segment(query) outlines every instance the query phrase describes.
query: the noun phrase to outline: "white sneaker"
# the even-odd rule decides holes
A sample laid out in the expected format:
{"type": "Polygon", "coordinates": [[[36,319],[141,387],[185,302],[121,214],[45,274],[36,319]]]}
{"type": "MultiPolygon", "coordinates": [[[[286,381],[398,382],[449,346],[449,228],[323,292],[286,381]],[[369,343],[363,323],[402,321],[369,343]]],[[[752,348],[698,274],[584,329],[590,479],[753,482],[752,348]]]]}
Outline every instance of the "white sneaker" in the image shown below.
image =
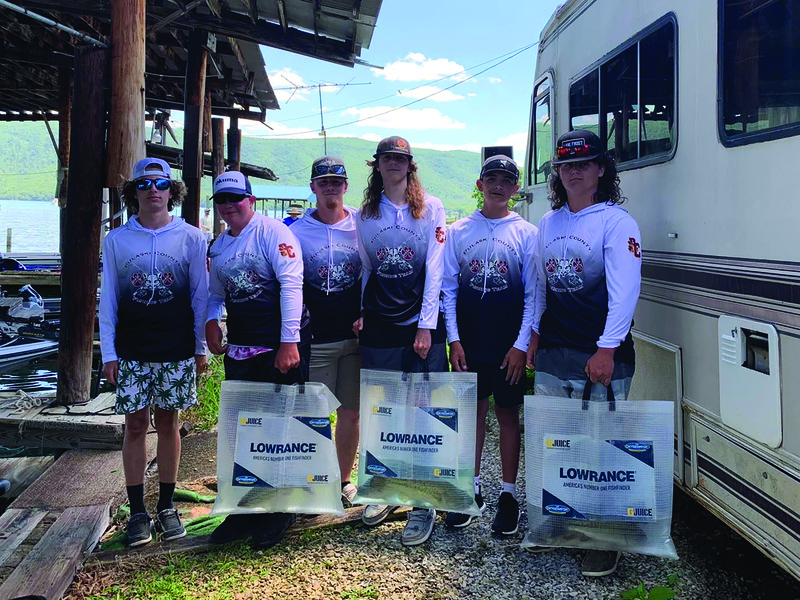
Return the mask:
{"type": "Polygon", "coordinates": [[[399,508],[398,506],[384,505],[367,505],[362,515],[362,520],[365,525],[374,526],[384,521],[393,512],[399,508]]]}
{"type": "Polygon", "coordinates": [[[357,487],[351,483],[347,483],[342,489],[341,493],[342,495],[342,501],[345,508],[352,507],[354,498],[357,492],[357,487]]]}

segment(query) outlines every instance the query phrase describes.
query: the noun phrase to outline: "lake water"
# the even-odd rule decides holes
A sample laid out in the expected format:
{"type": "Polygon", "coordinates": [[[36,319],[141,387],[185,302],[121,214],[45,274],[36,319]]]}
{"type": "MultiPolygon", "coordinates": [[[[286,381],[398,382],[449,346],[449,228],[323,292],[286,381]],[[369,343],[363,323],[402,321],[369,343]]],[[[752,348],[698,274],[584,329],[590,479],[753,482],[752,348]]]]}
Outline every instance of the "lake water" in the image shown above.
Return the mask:
{"type": "Polygon", "coordinates": [[[49,202],[43,201],[2,200],[0,204],[0,251],[6,252],[7,229],[12,228],[12,252],[57,252],[59,248],[59,208],[49,202]]]}

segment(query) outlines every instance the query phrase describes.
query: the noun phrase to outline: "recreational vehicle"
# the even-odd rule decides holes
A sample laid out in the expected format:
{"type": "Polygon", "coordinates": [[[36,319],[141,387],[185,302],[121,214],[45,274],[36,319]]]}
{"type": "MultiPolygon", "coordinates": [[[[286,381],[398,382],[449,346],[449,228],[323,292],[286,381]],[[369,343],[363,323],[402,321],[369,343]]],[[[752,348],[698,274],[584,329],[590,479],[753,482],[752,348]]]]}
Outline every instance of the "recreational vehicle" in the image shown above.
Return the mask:
{"type": "Polygon", "coordinates": [[[534,224],[549,208],[546,185],[556,137],[572,129],[593,129],[618,161],[626,209],[638,220],[642,235],[642,290],[633,325],[638,364],[631,399],[673,399],[676,405],[675,483],[795,576],[800,576],[800,246],[800,0],[570,0],[559,7],[541,33],[531,107],[525,190],[529,201],[517,209],[534,224]]]}

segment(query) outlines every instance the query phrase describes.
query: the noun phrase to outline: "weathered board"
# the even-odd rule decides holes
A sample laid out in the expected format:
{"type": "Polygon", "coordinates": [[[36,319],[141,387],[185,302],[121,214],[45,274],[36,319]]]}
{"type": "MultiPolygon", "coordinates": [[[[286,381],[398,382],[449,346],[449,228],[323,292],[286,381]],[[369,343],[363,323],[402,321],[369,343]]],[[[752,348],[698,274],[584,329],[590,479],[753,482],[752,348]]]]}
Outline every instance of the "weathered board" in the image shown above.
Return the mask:
{"type": "Polygon", "coordinates": [[[14,552],[17,548],[28,536],[47,513],[47,510],[27,509],[9,509],[0,516],[0,567],[4,564],[14,552]]]}
{"type": "Polygon", "coordinates": [[[121,449],[124,435],[124,416],[112,414],[115,398],[114,393],[103,393],[83,406],[47,406],[56,399],[52,396],[42,396],[31,398],[0,397],[0,444],[6,445],[51,448],[62,448],[121,449]],[[100,412],[102,414],[83,414],[100,412]]]}
{"type": "Polygon", "coordinates": [[[11,489],[5,494],[4,498],[16,498],[52,465],[55,461],[55,456],[48,456],[0,458],[0,477],[11,482],[11,489]]]}
{"type": "Polygon", "coordinates": [[[0,587],[0,598],[12,598],[28,595],[40,595],[50,600],[56,600],[61,597],[71,582],[77,569],[99,539],[109,522],[109,510],[108,503],[90,506],[67,508],[0,587]]]}

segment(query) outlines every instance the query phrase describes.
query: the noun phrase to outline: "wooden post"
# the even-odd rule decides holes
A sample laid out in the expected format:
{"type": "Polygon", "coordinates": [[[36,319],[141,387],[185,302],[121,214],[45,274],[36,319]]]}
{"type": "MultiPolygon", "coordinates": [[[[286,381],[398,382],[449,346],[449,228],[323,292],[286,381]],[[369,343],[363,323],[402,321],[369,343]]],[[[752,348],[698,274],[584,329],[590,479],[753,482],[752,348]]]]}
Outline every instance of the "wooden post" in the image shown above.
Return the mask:
{"type": "Polygon", "coordinates": [[[59,159],[58,182],[58,200],[60,211],[60,226],[59,251],[63,252],[62,243],[65,234],[66,220],[65,208],[66,204],[68,187],[68,180],[67,176],[69,164],[71,125],[72,88],[72,70],[62,66],[59,70],[59,140],[58,145],[59,159]]]}
{"type": "Polygon", "coordinates": [[[230,117],[230,125],[227,136],[228,138],[227,160],[228,170],[240,170],[241,166],[241,154],[240,143],[241,139],[240,132],[238,128],[238,117],[230,117]]]}
{"type": "Polygon", "coordinates": [[[7,232],[6,249],[7,253],[12,251],[12,238],[13,232],[12,228],[7,228],[7,232]]]}
{"type": "Polygon", "coordinates": [[[145,109],[144,103],[145,81],[145,0],[112,0],[112,22],[111,98],[106,187],[116,189],[130,176],[134,163],[145,157],[144,129],[145,109]]]}
{"type": "Polygon", "coordinates": [[[92,355],[98,275],[100,224],[104,178],[105,122],[106,107],[104,87],[107,57],[106,51],[92,46],[77,46],[75,52],[75,66],[73,115],[82,126],[71,129],[71,155],[66,214],[66,235],[63,241],[62,268],[62,314],[59,338],[57,402],[61,404],[72,404],[89,401],[92,367],[92,355]]]}
{"type": "Polygon", "coordinates": [[[203,170],[202,135],[202,122],[206,79],[207,51],[203,46],[204,37],[210,35],[200,30],[194,30],[190,33],[185,82],[184,129],[184,152],[183,179],[187,189],[187,195],[182,204],[181,215],[189,224],[200,227],[200,188],[203,170]]]}
{"type": "MultiPolygon", "coordinates": [[[[224,163],[224,119],[215,117],[212,121],[212,175],[214,179],[225,170],[224,163]]],[[[212,203],[213,217],[213,228],[212,233],[214,237],[218,236],[224,229],[222,222],[212,203]]]]}
{"type": "Polygon", "coordinates": [[[207,87],[203,107],[203,139],[202,148],[203,152],[212,152],[212,135],[211,131],[212,127],[212,116],[211,91],[210,87],[207,87]]]}

